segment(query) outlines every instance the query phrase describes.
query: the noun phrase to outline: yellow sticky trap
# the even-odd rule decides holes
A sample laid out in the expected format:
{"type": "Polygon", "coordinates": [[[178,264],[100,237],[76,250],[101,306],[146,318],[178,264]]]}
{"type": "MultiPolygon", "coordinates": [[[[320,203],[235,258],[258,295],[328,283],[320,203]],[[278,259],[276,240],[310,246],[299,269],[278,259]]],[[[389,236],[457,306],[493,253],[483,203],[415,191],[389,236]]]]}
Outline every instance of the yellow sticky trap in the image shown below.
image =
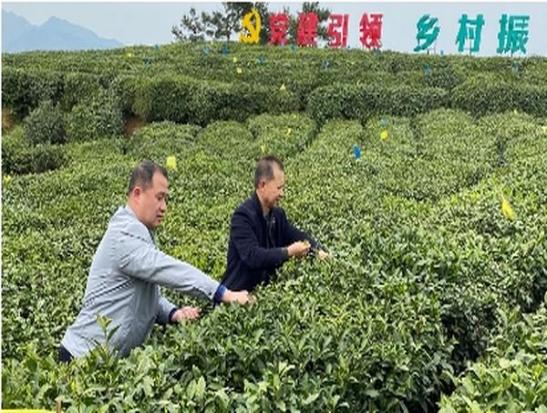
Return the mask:
{"type": "Polygon", "coordinates": [[[516,116],[518,113],[517,108],[516,110],[515,108],[513,112],[516,116]]]}
{"type": "Polygon", "coordinates": [[[237,57],[233,57],[232,61],[233,59],[233,63],[237,63],[238,60],[237,57]]]}
{"type": "Polygon", "coordinates": [[[263,154],[267,153],[266,152],[266,147],[263,143],[260,147],[262,155],[263,154]]]}
{"type": "Polygon", "coordinates": [[[243,73],[242,69],[238,67],[236,70],[237,74],[242,74],[243,73]]]}
{"type": "Polygon", "coordinates": [[[514,211],[511,206],[508,200],[503,196],[502,197],[502,203],[501,207],[503,215],[509,220],[514,221],[516,216],[515,215],[514,211]]]}
{"type": "Polygon", "coordinates": [[[176,171],[177,170],[177,166],[176,157],[174,156],[168,156],[166,161],[166,165],[167,169],[174,170],[176,171]]]}
{"type": "Polygon", "coordinates": [[[286,88],[285,84],[282,84],[280,88],[280,91],[285,91],[286,89],[286,88]]]}
{"type": "Polygon", "coordinates": [[[10,175],[4,175],[3,180],[4,185],[8,185],[11,182],[12,178],[10,175]]]}
{"type": "Polygon", "coordinates": [[[547,126],[542,126],[542,131],[543,133],[547,133],[547,126]]]}
{"type": "Polygon", "coordinates": [[[389,137],[389,134],[387,130],[383,130],[380,135],[380,137],[382,141],[386,141],[389,137]]]}
{"type": "Polygon", "coordinates": [[[129,52],[125,55],[129,58],[133,57],[133,54],[130,52],[129,52]]]}
{"type": "Polygon", "coordinates": [[[292,128],[288,128],[287,131],[287,136],[291,135],[292,131],[292,128]]]}

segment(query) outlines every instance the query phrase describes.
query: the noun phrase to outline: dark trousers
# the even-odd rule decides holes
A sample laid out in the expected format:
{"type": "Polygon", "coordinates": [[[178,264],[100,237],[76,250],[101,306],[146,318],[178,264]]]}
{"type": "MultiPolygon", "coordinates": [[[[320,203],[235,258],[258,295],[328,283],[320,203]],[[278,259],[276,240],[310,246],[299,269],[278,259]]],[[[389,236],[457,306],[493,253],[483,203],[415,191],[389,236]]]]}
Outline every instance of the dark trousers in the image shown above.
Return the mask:
{"type": "Polygon", "coordinates": [[[72,354],[62,345],[60,345],[59,349],[58,358],[59,362],[64,363],[69,363],[73,358],[72,354]]]}

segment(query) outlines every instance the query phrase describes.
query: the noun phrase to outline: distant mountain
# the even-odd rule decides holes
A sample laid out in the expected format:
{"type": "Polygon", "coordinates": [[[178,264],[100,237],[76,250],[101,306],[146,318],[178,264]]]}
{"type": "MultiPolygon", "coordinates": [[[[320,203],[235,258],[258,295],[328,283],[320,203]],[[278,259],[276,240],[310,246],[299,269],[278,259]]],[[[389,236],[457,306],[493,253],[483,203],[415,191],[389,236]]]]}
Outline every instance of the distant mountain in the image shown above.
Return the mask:
{"type": "Polygon", "coordinates": [[[16,39],[26,32],[32,29],[34,26],[30,24],[27,20],[15,14],[10,12],[2,11],[2,36],[4,42],[8,38],[16,39]]]}
{"type": "Polygon", "coordinates": [[[123,46],[123,44],[113,39],[105,39],[98,36],[92,31],[64,20],[54,17],[49,18],[46,22],[39,26],[33,25],[23,18],[13,13],[2,10],[2,52],[19,52],[37,50],[72,50],[105,49],[114,48],[123,46]]]}

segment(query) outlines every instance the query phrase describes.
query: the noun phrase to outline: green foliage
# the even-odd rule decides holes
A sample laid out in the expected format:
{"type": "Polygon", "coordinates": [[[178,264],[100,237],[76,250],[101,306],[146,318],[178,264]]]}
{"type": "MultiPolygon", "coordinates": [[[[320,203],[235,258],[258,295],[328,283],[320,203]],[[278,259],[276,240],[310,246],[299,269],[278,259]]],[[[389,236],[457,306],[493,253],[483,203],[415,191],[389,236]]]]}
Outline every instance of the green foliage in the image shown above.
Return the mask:
{"type": "Polygon", "coordinates": [[[442,396],[440,413],[449,413],[461,411],[518,412],[526,411],[535,412],[544,412],[547,408],[547,357],[546,353],[547,333],[545,326],[547,322],[547,313],[544,304],[536,313],[523,315],[517,310],[501,313],[503,321],[486,354],[480,361],[470,366],[466,373],[455,380],[458,387],[450,397],[442,396]]]}
{"type": "Polygon", "coordinates": [[[181,41],[186,41],[188,40],[192,42],[199,41],[203,41],[205,37],[204,30],[204,25],[200,17],[197,13],[194,7],[191,7],[188,15],[183,15],[180,22],[180,27],[174,26],[172,27],[171,32],[175,37],[177,39],[181,41]]]}
{"type": "Polygon", "coordinates": [[[24,130],[26,138],[33,144],[42,144],[47,143],[60,144],[65,142],[66,137],[65,135],[63,115],[58,105],[53,105],[52,101],[44,101],[25,118],[24,123],[24,130]]]}
{"type": "MultiPolygon", "coordinates": [[[[68,409],[99,408],[151,411],[184,407],[185,411],[280,410],[323,411],[328,410],[431,411],[453,373],[486,350],[491,332],[504,322],[497,308],[517,304],[533,309],[545,288],[545,210],[544,181],[547,171],[541,157],[546,145],[536,120],[526,115],[497,115],[476,121],[459,111],[440,110],[409,119],[386,116],[370,119],[363,128],[358,121],[328,122],[318,134],[314,122],[302,114],[260,115],[246,122],[216,122],[204,128],[163,122],[144,127],[123,145],[107,140],[67,145],[73,164],[51,175],[14,178],[5,189],[4,303],[3,380],[5,406],[48,407],[60,395],[68,409]],[[122,202],[129,169],[145,155],[163,163],[168,155],[176,155],[179,169],[170,173],[171,208],[157,239],[164,250],[219,278],[224,268],[229,219],[234,207],[251,192],[253,165],[264,143],[284,157],[287,180],[285,207],[291,219],[325,243],[334,256],[330,262],[303,261],[285,266],[274,284],[258,290],[256,306],[217,308],[196,323],[155,331],[147,344],[120,361],[98,351],[68,367],[51,368],[58,341],[78,310],[91,257],[113,210],[122,202]],[[507,222],[499,210],[498,179],[511,188],[510,198],[518,215],[517,222],[507,222]],[[504,166],[498,164],[497,134],[505,139],[504,166]],[[355,142],[363,146],[363,158],[356,162],[350,151],[355,142]],[[391,133],[387,141],[378,136],[384,127],[391,133]],[[62,278],[68,287],[59,292],[57,279],[62,278]],[[55,293],[55,304],[45,298],[55,293]],[[36,347],[22,347],[19,342],[27,342],[36,347]]],[[[166,289],[165,293],[176,303],[182,299],[166,289]]]]}
{"type": "Polygon", "coordinates": [[[153,123],[141,129],[132,136],[126,146],[126,150],[128,154],[133,156],[138,161],[144,159],[150,159],[160,164],[164,164],[168,156],[177,155],[184,152],[193,145],[200,128],[193,125],[177,125],[171,122],[162,122],[160,123],[153,123]]]}
{"type": "Polygon", "coordinates": [[[424,78],[425,84],[429,87],[441,88],[449,91],[463,82],[464,76],[462,69],[451,64],[445,61],[441,61],[436,65],[430,66],[426,66],[424,70],[424,78]]]}
{"type": "Polygon", "coordinates": [[[315,122],[307,117],[294,113],[292,114],[277,115],[265,114],[252,118],[247,122],[249,131],[253,134],[256,143],[260,149],[260,155],[270,154],[274,154],[282,159],[288,158],[293,156],[305,149],[308,144],[312,141],[317,132],[315,122]]]}
{"type": "Polygon", "coordinates": [[[142,83],[136,92],[133,111],[147,121],[155,121],[166,120],[183,123],[187,123],[191,106],[192,87],[193,82],[181,80],[177,81],[174,78],[165,77],[150,79],[142,83]]]}
{"type": "Polygon", "coordinates": [[[69,141],[82,141],[117,135],[121,133],[123,126],[123,121],[122,112],[118,98],[110,90],[100,90],[97,94],[92,97],[87,99],[73,107],[72,111],[68,114],[66,123],[67,137],[69,141]]]}
{"type": "MultiPolygon", "coordinates": [[[[32,53],[3,56],[3,106],[11,108],[16,116],[23,118],[43,100],[61,101],[64,111],[92,95],[96,86],[112,89],[119,98],[125,115],[134,110],[151,115],[147,119],[157,121],[166,120],[197,123],[192,120],[194,103],[204,105],[202,101],[180,103],[171,101],[174,106],[182,105],[185,110],[179,115],[168,110],[168,104],[154,105],[146,97],[135,103],[135,94],[148,95],[140,87],[158,89],[168,94],[192,100],[191,91],[216,101],[211,105],[213,112],[198,111],[199,122],[203,127],[208,120],[243,120],[250,115],[268,112],[272,109],[275,113],[306,109],[313,90],[340,84],[349,87],[375,87],[387,92],[402,85],[410,87],[412,91],[402,90],[403,96],[387,96],[381,107],[387,108],[389,113],[402,115],[422,111],[421,106],[461,108],[476,114],[503,112],[514,109],[541,116],[545,114],[544,74],[547,66],[544,58],[511,59],[499,57],[479,59],[462,56],[409,55],[391,52],[367,53],[357,50],[330,50],[324,49],[251,46],[231,42],[201,43],[177,43],[159,48],[147,47],[73,53],[32,53]],[[421,91],[425,87],[439,88],[451,93],[448,97],[421,91]],[[221,104],[241,105],[244,114],[239,116],[235,108],[225,109],[221,104]],[[284,83],[288,95],[277,93],[284,83]],[[162,86],[148,82],[165,83],[169,83],[162,86]],[[411,109],[412,104],[418,104],[418,109],[411,109]],[[513,71],[516,64],[520,68],[518,72],[513,71]]],[[[151,96],[162,98],[153,91],[151,96]]],[[[316,6],[309,4],[303,8],[316,6]]]]}
{"type": "Polygon", "coordinates": [[[62,94],[63,86],[62,75],[56,72],[50,71],[38,71],[33,68],[29,69],[25,69],[9,68],[3,67],[2,72],[2,106],[11,108],[12,112],[17,118],[22,119],[26,116],[43,101],[51,99],[54,103],[58,102],[62,94]]]}
{"type": "Polygon", "coordinates": [[[191,79],[179,77],[165,77],[151,79],[142,83],[136,94],[134,106],[134,112],[148,121],[157,121],[166,120],[182,123],[194,123],[200,125],[206,125],[216,120],[234,120],[243,121],[252,115],[267,112],[276,114],[297,109],[298,105],[295,97],[289,92],[282,92],[270,87],[253,87],[244,83],[228,84],[195,81],[191,79]]]}
{"type": "Polygon", "coordinates": [[[95,94],[102,87],[100,75],[78,72],[65,73],[64,82],[63,95],[61,100],[61,104],[64,110],[68,112],[77,104],[84,100],[88,99],[95,94]]]}
{"type": "MultiPolygon", "coordinates": [[[[296,190],[304,200],[294,199],[288,209],[297,222],[307,221],[320,228],[330,238],[347,239],[364,258],[361,265],[384,274],[400,272],[440,293],[443,323],[448,335],[458,340],[453,355],[453,365],[459,369],[463,368],[462,360],[475,358],[486,348],[489,330],[496,324],[496,309],[502,301],[532,309],[545,291],[545,237],[541,229],[545,218],[541,214],[541,201],[545,196],[540,184],[546,177],[545,167],[530,167],[541,164],[540,156],[546,141],[540,138],[542,131],[531,118],[517,115],[505,121],[516,126],[509,146],[512,152],[526,148],[537,154],[524,163],[511,156],[511,164],[496,172],[495,140],[479,125],[474,125],[470,117],[454,111],[438,111],[418,117],[417,125],[413,128],[404,120],[385,119],[390,136],[386,142],[380,139],[380,132],[384,127],[380,119],[370,121],[364,132],[355,131],[340,141],[340,129],[345,129],[342,125],[323,131],[330,138],[319,145],[317,140],[305,154],[301,165],[315,164],[310,171],[300,172],[292,179],[303,183],[296,190]],[[529,199],[521,224],[511,224],[500,218],[499,181],[506,182],[521,199],[529,199]],[[353,167],[350,163],[351,146],[356,143],[362,145],[363,157],[353,167]],[[347,228],[341,227],[340,221],[330,222],[332,211],[345,218],[347,228]],[[323,199],[319,205],[311,205],[305,199],[323,199]],[[500,264],[501,257],[512,257],[510,261],[500,264]],[[329,180],[317,178],[317,169],[329,180]],[[338,195],[345,192],[352,193],[348,198],[338,195]],[[345,178],[332,180],[333,175],[345,178]]],[[[503,130],[504,125],[490,118],[487,123],[503,130]]]]}
{"type": "Polygon", "coordinates": [[[349,119],[361,119],[380,114],[390,114],[398,116],[411,116],[445,106],[447,95],[443,89],[425,88],[417,89],[406,86],[383,87],[379,86],[358,86],[338,84],[317,88],[311,93],[307,108],[309,115],[320,124],[324,124],[327,120],[336,118],[349,119]]]}
{"type": "Polygon", "coordinates": [[[545,116],[547,113],[547,89],[545,86],[525,84],[519,84],[515,82],[497,81],[488,77],[476,77],[466,81],[453,90],[452,101],[452,106],[458,108],[468,111],[478,116],[495,112],[503,112],[511,110],[517,110],[529,113],[538,116],[545,116]]]}
{"type": "Polygon", "coordinates": [[[124,115],[130,115],[133,111],[133,107],[136,93],[139,88],[139,80],[137,77],[128,75],[120,75],[115,78],[111,83],[110,88],[113,94],[115,94],[118,98],[120,107],[124,115]]]}
{"type": "Polygon", "coordinates": [[[2,144],[2,169],[3,173],[21,174],[34,173],[39,173],[59,168],[67,163],[68,159],[64,147],[60,145],[45,143],[41,143],[35,144],[28,139],[21,128],[17,128],[4,137],[2,144]]]}

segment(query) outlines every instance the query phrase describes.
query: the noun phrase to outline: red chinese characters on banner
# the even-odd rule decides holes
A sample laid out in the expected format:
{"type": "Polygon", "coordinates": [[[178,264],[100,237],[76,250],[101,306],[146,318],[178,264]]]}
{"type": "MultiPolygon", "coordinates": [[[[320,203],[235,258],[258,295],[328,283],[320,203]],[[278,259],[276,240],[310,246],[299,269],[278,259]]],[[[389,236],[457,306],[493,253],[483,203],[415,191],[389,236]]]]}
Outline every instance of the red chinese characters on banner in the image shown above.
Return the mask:
{"type": "Polygon", "coordinates": [[[305,13],[300,13],[298,18],[297,39],[297,46],[305,46],[312,47],[316,46],[318,18],[317,14],[313,12],[309,12],[305,13]]]}
{"type": "Polygon", "coordinates": [[[360,40],[363,46],[369,49],[377,49],[381,48],[382,22],[383,14],[375,13],[370,15],[370,19],[366,12],[362,17],[360,23],[360,31],[361,35],[360,40]]]}
{"type": "Polygon", "coordinates": [[[273,45],[287,45],[287,34],[289,27],[289,16],[284,13],[273,13],[275,14],[270,14],[269,18],[270,34],[270,38],[269,43],[273,45]]]}
{"type": "Polygon", "coordinates": [[[331,14],[329,17],[329,23],[327,31],[330,39],[329,44],[330,47],[335,48],[346,47],[347,45],[348,24],[349,20],[349,14],[331,14]]]}

